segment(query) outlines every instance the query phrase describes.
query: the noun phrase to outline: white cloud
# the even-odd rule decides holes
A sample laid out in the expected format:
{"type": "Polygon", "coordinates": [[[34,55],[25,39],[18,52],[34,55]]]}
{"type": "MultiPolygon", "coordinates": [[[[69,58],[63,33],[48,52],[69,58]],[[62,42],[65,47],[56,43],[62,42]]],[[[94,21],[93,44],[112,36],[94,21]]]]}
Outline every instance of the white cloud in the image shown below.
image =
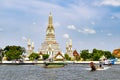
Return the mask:
{"type": "Polygon", "coordinates": [[[111,16],[111,19],[115,19],[115,17],[113,16],[111,16]]]}
{"type": "MultiPolygon", "coordinates": [[[[74,25],[70,25],[66,28],[73,30],[77,30],[79,32],[86,34],[95,34],[97,32],[93,29],[85,28],[81,29],[77,29],[74,25]]],[[[94,22],[93,24],[95,24],[94,22]]]]}
{"type": "Polygon", "coordinates": [[[95,34],[97,32],[93,29],[86,28],[82,29],[80,29],[77,31],[85,34],[95,34]]]}
{"type": "Polygon", "coordinates": [[[54,27],[59,27],[60,25],[60,23],[58,22],[53,23],[54,25],[54,27]]]}
{"type": "Polygon", "coordinates": [[[64,10],[61,6],[51,3],[37,0],[25,0],[21,1],[17,0],[19,1],[13,0],[5,0],[7,1],[2,1],[2,4],[1,3],[0,8],[2,6],[3,8],[14,9],[12,10],[17,9],[21,11],[23,11],[29,13],[34,13],[40,15],[41,14],[45,15],[46,14],[51,10],[52,11],[54,11],[54,9],[64,10]]]}
{"type": "Polygon", "coordinates": [[[81,45],[85,43],[83,41],[79,41],[78,44],[81,45]]]}
{"type": "Polygon", "coordinates": [[[36,22],[33,22],[33,25],[36,25],[36,22]]]}
{"type": "Polygon", "coordinates": [[[90,34],[88,33],[92,34],[96,33],[96,31],[92,29],[85,28],[84,31],[84,32],[90,34]]]}
{"type": "Polygon", "coordinates": [[[24,36],[21,38],[25,41],[27,41],[27,38],[24,36]]]}
{"type": "Polygon", "coordinates": [[[78,29],[78,32],[84,33],[83,32],[81,29],[78,29]]]}
{"type": "Polygon", "coordinates": [[[100,32],[104,32],[104,30],[100,30],[100,32]]]}
{"type": "MultiPolygon", "coordinates": [[[[114,14],[109,11],[112,11],[110,7],[110,9],[106,7],[97,7],[91,6],[91,2],[92,3],[97,0],[90,1],[89,1],[90,3],[87,2],[88,5],[86,5],[86,3],[83,5],[82,6],[80,2],[77,4],[78,5],[71,3],[72,4],[68,4],[71,5],[66,7],[66,3],[65,2],[65,6],[60,5],[52,3],[51,3],[48,1],[44,2],[43,0],[1,0],[0,7],[1,11],[0,16],[1,14],[3,15],[3,19],[0,19],[1,20],[0,22],[3,24],[2,20],[3,22],[4,20],[4,24],[6,24],[6,21],[9,22],[8,24],[11,23],[13,23],[13,25],[7,26],[5,26],[11,29],[10,26],[16,26],[16,24],[20,22],[21,24],[23,21],[27,21],[25,23],[27,23],[26,25],[22,24],[19,26],[23,27],[22,34],[18,36],[21,36],[20,39],[22,36],[22,35],[26,34],[26,36],[30,36],[35,37],[34,39],[37,41],[38,41],[38,37],[33,36],[33,34],[40,35],[39,38],[43,38],[39,40],[42,40],[45,36],[45,33],[47,25],[43,26],[45,22],[49,22],[48,21],[47,19],[50,11],[52,12],[56,22],[57,19],[62,24],[55,22],[54,24],[55,28],[57,24],[57,26],[65,26],[67,24],[74,24],[79,26],[74,26],[76,27],[71,29],[73,29],[77,32],[80,32],[79,34],[77,33],[77,35],[78,35],[81,33],[86,34],[92,34],[96,33],[96,31],[90,27],[87,27],[90,29],[81,29],[80,25],[89,25],[87,24],[94,25],[99,24],[99,22],[104,22],[103,17],[107,18],[105,17],[109,16],[107,15],[114,14]],[[38,24],[37,25],[33,25],[36,26],[38,25],[38,27],[32,28],[34,27],[30,28],[28,24],[32,24],[31,23],[35,24],[34,21],[38,24]],[[21,21],[21,16],[22,18],[21,13],[25,15],[29,20],[22,20],[24,19],[23,17],[21,21]],[[8,14],[7,13],[6,14],[7,10],[11,11],[15,11],[8,14]],[[24,28],[25,27],[27,29],[35,29],[30,31],[31,30],[26,31],[24,28]],[[4,19],[4,17],[10,18],[9,21],[8,20],[8,19],[3,20],[4,19]],[[15,13],[15,17],[12,16],[11,13],[14,15],[15,13]],[[37,33],[38,31],[36,33],[36,30],[39,30],[39,33],[37,33]],[[39,21],[40,22],[36,22],[36,19],[39,21]],[[17,15],[18,11],[20,13],[17,15]],[[35,20],[34,20],[30,18],[34,18],[35,20]],[[95,23],[93,22],[91,21],[95,21],[95,23]],[[18,19],[20,20],[15,20],[18,19]],[[3,9],[3,13],[2,11],[3,9]],[[62,15],[61,13],[62,11],[62,15]],[[14,22],[15,21],[17,22],[14,22]],[[78,30],[79,29],[81,30],[78,30]]],[[[69,38],[69,35],[67,34],[63,34],[65,35],[60,35],[65,38],[69,38]]],[[[67,30],[63,30],[63,33],[67,33],[67,30]]],[[[117,13],[113,12],[118,16],[119,16],[119,13],[117,13]]],[[[7,34],[6,38],[9,38],[10,35],[8,35],[7,34]]],[[[84,2],[86,0],[81,0],[81,2],[84,2]]],[[[55,33],[58,34],[59,34],[60,31],[59,31],[55,33]]],[[[78,39],[76,38],[79,38],[75,36],[77,42],[78,39]]],[[[27,40],[24,38],[23,36],[23,40],[27,40]]],[[[99,0],[97,1],[102,1],[104,0],[99,0]]],[[[8,34],[11,33],[7,31],[8,34]]],[[[96,29],[97,31],[97,27],[96,25],[96,29]]],[[[107,36],[107,32],[105,35],[107,36]]],[[[99,40],[99,36],[98,34],[98,38],[99,40]]],[[[55,0],[58,1],[60,0],[55,0]]],[[[38,44],[40,43],[39,41],[38,44]]],[[[63,27],[62,29],[64,29],[63,27]]],[[[103,32],[102,30],[101,32],[103,32]]],[[[94,39],[93,41],[95,41],[94,39]]]]}
{"type": "Polygon", "coordinates": [[[108,33],[107,36],[112,36],[112,33],[108,33]]]}
{"type": "Polygon", "coordinates": [[[74,25],[70,25],[66,27],[69,29],[76,30],[76,27],[74,25]]]}
{"type": "Polygon", "coordinates": [[[105,5],[116,6],[120,6],[120,0],[101,0],[103,1],[98,4],[101,5],[105,5]]]}
{"type": "MultiPolygon", "coordinates": [[[[98,10],[94,8],[88,7],[90,6],[86,6],[80,5],[83,3],[77,4],[79,5],[74,4],[67,6],[69,7],[64,7],[60,5],[47,2],[39,0],[19,0],[21,1],[17,0],[5,0],[1,3],[3,4],[0,4],[0,7],[6,8],[14,10],[15,8],[15,10],[18,9],[20,11],[27,12],[29,14],[33,13],[35,16],[36,14],[40,16],[40,15],[44,15],[46,16],[50,10],[51,11],[55,13],[53,14],[57,14],[60,18],[64,16],[67,19],[76,20],[76,19],[80,20],[81,18],[81,20],[86,19],[88,20],[97,16],[97,18],[99,14],[102,18],[102,15],[103,14],[107,11],[105,10],[104,12],[100,10],[98,10]],[[62,10],[62,12],[65,12],[61,14],[60,14],[62,10]],[[102,12],[102,14],[101,13],[99,12],[102,12]],[[56,10],[57,8],[57,12],[56,10]]],[[[66,22],[66,20],[64,19],[61,20],[64,22],[66,22]]]]}
{"type": "Polygon", "coordinates": [[[100,42],[100,45],[105,45],[105,42],[100,42]]]}
{"type": "Polygon", "coordinates": [[[0,32],[4,31],[2,30],[4,29],[0,28],[0,32]]]}
{"type": "Polygon", "coordinates": [[[120,13],[119,13],[115,14],[117,13],[113,14],[114,15],[109,18],[112,20],[118,20],[120,17],[120,14],[120,13]],[[119,14],[118,16],[117,14],[118,14],[119,14]]]}
{"type": "Polygon", "coordinates": [[[69,33],[68,35],[67,33],[62,36],[67,39],[69,38],[69,33]]]}
{"type": "Polygon", "coordinates": [[[92,25],[95,25],[95,22],[91,22],[92,25]]]}

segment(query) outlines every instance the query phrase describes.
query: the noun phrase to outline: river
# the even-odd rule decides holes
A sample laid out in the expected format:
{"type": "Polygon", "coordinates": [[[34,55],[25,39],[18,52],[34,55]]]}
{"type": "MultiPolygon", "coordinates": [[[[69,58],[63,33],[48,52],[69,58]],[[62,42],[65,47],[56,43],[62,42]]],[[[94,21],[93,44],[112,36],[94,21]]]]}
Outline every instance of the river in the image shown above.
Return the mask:
{"type": "Polygon", "coordinates": [[[85,69],[89,67],[89,65],[85,64],[69,64],[64,67],[60,68],[48,68],[50,69],[44,68],[40,65],[0,65],[0,80],[120,80],[120,65],[114,65],[110,68],[106,70],[97,71],[91,72],[88,70],[85,69]]]}

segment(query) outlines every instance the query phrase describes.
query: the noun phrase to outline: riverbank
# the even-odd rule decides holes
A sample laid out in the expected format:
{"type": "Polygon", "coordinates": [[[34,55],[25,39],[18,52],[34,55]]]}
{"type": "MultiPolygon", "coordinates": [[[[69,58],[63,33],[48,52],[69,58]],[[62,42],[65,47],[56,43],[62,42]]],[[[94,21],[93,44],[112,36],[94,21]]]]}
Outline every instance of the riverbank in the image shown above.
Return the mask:
{"type": "MultiPolygon", "coordinates": [[[[96,64],[99,64],[99,61],[56,61],[52,62],[46,61],[25,61],[21,62],[17,61],[2,61],[2,63],[0,63],[1,64],[5,65],[3,64],[7,65],[8,63],[8,65],[12,64],[16,64],[17,66],[17,64],[22,65],[29,65],[40,64],[44,64],[45,62],[48,63],[60,63],[73,64],[90,64],[88,63],[92,62],[96,64]]],[[[115,64],[120,64],[120,62],[115,62],[115,64]]]]}
{"type": "MultiPolygon", "coordinates": [[[[56,61],[51,62],[47,61],[25,61],[21,62],[17,61],[2,61],[1,65],[2,64],[12,64],[17,63],[15,64],[19,63],[23,64],[21,63],[28,64],[34,64],[32,63],[37,64],[51,63],[62,63],[75,64],[73,63],[80,64],[89,64],[91,61],[56,61]]],[[[98,61],[92,61],[93,62],[97,64],[98,63],[100,62],[98,61]]]]}

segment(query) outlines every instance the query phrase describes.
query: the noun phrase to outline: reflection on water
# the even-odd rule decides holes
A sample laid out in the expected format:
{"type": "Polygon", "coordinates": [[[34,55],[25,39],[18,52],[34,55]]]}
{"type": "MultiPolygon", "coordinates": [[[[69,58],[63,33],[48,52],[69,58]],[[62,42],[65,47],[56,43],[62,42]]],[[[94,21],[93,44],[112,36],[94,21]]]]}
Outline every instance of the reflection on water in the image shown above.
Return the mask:
{"type": "Polygon", "coordinates": [[[69,64],[62,68],[52,68],[48,69],[41,67],[43,66],[37,65],[0,65],[0,80],[120,80],[120,72],[119,65],[114,65],[110,68],[106,70],[100,71],[91,72],[87,70],[84,70],[89,67],[88,65],[78,64],[69,64]]]}

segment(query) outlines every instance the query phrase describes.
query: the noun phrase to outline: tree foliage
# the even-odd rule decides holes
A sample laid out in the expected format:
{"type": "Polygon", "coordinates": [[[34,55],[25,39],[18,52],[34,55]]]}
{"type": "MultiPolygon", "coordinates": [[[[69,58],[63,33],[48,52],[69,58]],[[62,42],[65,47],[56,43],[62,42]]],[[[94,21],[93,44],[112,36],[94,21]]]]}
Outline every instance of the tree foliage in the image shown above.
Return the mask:
{"type": "Polygon", "coordinates": [[[89,50],[82,50],[80,54],[82,56],[80,57],[84,59],[83,60],[89,59],[90,53],[89,55],[89,50]]]}
{"type": "Polygon", "coordinates": [[[93,54],[92,58],[93,60],[97,61],[101,58],[100,57],[104,55],[104,51],[95,49],[93,49],[92,56],[93,54]]]}
{"type": "Polygon", "coordinates": [[[43,60],[45,60],[49,58],[49,54],[43,54],[43,60]]]}
{"type": "Polygon", "coordinates": [[[113,57],[110,51],[99,50],[97,49],[93,49],[93,60],[99,60],[102,55],[103,57],[103,55],[108,59],[112,57],[113,57]]]}
{"type": "Polygon", "coordinates": [[[114,57],[111,53],[110,51],[104,51],[104,54],[106,58],[114,58],[114,57]]]}
{"type": "Polygon", "coordinates": [[[93,49],[92,53],[89,53],[89,50],[82,50],[81,53],[81,59],[82,57],[85,61],[87,59],[97,61],[104,55],[107,59],[111,58],[115,58],[114,57],[111,53],[110,51],[99,50],[97,49],[93,49]]]}
{"type": "Polygon", "coordinates": [[[0,61],[2,61],[3,51],[2,47],[1,49],[0,47],[0,61]]]}
{"type": "Polygon", "coordinates": [[[79,56],[75,56],[75,60],[79,61],[80,60],[80,56],[78,55],[79,56]]]}
{"type": "Polygon", "coordinates": [[[7,60],[15,60],[16,58],[16,60],[20,59],[23,52],[25,52],[25,48],[24,48],[20,46],[7,46],[4,48],[5,54],[4,52],[5,56],[6,54],[7,60]]]}
{"type": "Polygon", "coordinates": [[[71,60],[71,59],[67,53],[65,55],[65,59],[67,60],[71,60]]]}
{"type": "Polygon", "coordinates": [[[35,53],[32,53],[29,57],[30,60],[34,60],[39,59],[40,55],[39,57],[39,54],[35,53]]]}

